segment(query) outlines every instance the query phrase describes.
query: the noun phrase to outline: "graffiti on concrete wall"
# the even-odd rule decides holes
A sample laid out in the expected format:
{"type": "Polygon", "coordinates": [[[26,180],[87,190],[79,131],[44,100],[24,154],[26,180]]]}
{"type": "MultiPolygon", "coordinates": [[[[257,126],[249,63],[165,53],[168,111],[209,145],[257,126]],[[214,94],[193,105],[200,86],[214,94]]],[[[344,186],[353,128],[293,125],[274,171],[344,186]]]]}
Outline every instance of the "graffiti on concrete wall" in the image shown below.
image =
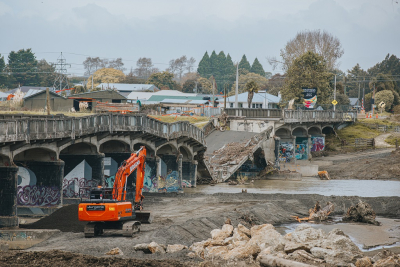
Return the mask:
{"type": "Polygon", "coordinates": [[[288,162],[294,157],[294,147],[292,142],[281,142],[279,148],[279,161],[288,162]]]}
{"type": "Polygon", "coordinates": [[[151,162],[146,162],[145,167],[145,172],[143,190],[145,192],[158,192],[158,179],[156,174],[156,170],[155,163],[151,162]]]}
{"type": "Polygon", "coordinates": [[[0,240],[3,241],[22,241],[31,240],[35,239],[35,237],[27,234],[27,233],[22,231],[18,231],[12,232],[8,231],[6,232],[0,232],[0,240]]]}
{"type": "Polygon", "coordinates": [[[325,147],[325,138],[323,137],[317,137],[312,136],[311,139],[311,144],[312,142],[311,148],[311,152],[314,152],[323,151],[325,147]]]}
{"type": "Polygon", "coordinates": [[[26,185],[28,186],[18,187],[17,192],[17,199],[18,205],[31,206],[48,206],[57,205],[61,203],[61,194],[59,188],[55,187],[41,186],[35,186],[37,185],[32,186],[26,185]]]}
{"type": "Polygon", "coordinates": [[[179,186],[178,179],[178,172],[176,171],[169,170],[166,176],[159,176],[158,181],[158,192],[175,192],[179,190],[180,190],[181,187],[179,186]]]}
{"type": "Polygon", "coordinates": [[[297,160],[307,160],[308,158],[308,138],[306,137],[296,137],[296,138],[295,156],[297,160]]]}
{"type": "Polygon", "coordinates": [[[18,205],[33,206],[46,206],[57,205],[61,203],[61,194],[59,188],[55,187],[45,186],[37,186],[37,180],[36,176],[29,168],[19,167],[18,174],[17,200],[18,205]]]}
{"type": "Polygon", "coordinates": [[[76,198],[80,197],[87,198],[89,197],[89,192],[91,187],[94,187],[98,185],[97,181],[92,179],[92,169],[90,165],[84,160],[80,163],[64,177],[63,182],[63,197],[70,198],[76,198]]]}

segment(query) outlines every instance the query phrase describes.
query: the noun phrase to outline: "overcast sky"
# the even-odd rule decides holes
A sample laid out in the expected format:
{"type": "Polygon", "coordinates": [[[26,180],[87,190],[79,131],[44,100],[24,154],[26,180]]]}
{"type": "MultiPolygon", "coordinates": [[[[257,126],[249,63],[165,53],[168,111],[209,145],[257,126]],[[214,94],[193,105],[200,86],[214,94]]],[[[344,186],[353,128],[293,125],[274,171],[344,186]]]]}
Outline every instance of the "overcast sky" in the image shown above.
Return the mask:
{"type": "Polygon", "coordinates": [[[199,62],[205,51],[223,51],[230,54],[235,62],[245,53],[251,64],[256,56],[266,70],[275,73],[267,61],[267,57],[274,56],[279,57],[280,49],[300,31],[318,29],[327,31],[340,39],[345,53],[340,60],[340,69],[346,71],[358,63],[366,70],[381,61],[389,53],[400,57],[400,4],[393,0],[231,0],[99,0],[0,0],[0,53],[7,58],[9,52],[31,47],[38,60],[44,58],[51,63],[56,61],[61,51],[72,66],[67,72],[78,75],[84,72],[82,63],[87,56],[109,58],[121,57],[127,68],[134,67],[138,57],[150,57],[158,68],[165,69],[168,65],[169,60],[182,56],[193,57],[199,62]]]}

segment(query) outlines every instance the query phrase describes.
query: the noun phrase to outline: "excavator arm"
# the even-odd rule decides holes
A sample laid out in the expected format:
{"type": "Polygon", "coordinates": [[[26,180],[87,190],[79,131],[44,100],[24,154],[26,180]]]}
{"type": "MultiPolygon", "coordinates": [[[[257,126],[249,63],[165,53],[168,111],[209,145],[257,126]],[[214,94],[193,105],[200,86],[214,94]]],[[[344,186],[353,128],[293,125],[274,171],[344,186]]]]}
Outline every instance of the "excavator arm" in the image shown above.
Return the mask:
{"type": "Polygon", "coordinates": [[[144,181],[145,167],[146,153],[146,149],[143,145],[139,150],[131,154],[130,158],[123,162],[116,173],[113,188],[113,199],[120,201],[126,200],[126,195],[127,179],[131,173],[132,173],[137,169],[136,180],[135,206],[135,210],[142,210],[142,201],[144,197],[142,194],[142,192],[144,181]]]}

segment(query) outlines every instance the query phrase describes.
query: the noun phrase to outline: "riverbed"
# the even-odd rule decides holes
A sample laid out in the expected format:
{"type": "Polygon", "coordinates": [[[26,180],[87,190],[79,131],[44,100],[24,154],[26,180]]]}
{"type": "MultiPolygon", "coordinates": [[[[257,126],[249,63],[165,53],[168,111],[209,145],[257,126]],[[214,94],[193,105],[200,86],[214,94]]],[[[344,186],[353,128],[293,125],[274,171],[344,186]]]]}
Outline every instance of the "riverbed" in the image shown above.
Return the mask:
{"type": "Polygon", "coordinates": [[[247,193],[276,194],[274,193],[291,194],[317,194],[327,196],[350,196],[371,197],[394,196],[400,196],[400,181],[382,180],[321,180],[318,178],[304,178],[297,180],[256,180],[252,183],[240,185],[228,185],[228,183],[221,183],[213,186],[207,185],[199,185],[195,188],[185,188],[184,193],[201,193],[205,194],[224,193],[237,193],[242,192],[242,189],[247,189],[247,193]]]}

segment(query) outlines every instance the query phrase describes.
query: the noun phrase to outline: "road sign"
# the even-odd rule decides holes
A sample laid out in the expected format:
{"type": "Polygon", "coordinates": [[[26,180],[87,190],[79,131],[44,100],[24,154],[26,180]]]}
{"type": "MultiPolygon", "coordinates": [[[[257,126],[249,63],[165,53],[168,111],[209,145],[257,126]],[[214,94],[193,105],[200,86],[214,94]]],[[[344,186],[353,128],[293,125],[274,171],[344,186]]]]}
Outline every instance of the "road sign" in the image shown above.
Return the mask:
{"type": "Polygon", "coordinates": [[[333,100],[332,103],[334,105],[336,105],[338,102],[335,100],[333,100]]]}

